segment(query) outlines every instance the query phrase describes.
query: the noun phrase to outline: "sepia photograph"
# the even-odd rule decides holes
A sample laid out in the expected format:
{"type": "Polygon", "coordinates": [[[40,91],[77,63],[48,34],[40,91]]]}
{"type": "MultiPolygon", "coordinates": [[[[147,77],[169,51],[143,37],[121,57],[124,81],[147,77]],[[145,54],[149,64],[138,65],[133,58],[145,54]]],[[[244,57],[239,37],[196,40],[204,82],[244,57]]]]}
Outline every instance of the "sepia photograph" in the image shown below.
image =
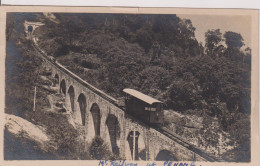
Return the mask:
{"type": "Polygon", "coordinates": [[[204,12],[192,14],[183,12],[159,13],[69,12],[6,12],[5,36],[5,95],[3,156],[5,161],[22,160],[96,160],[123,161],[123,165],[130,161],[184,161],[242,163],[250,163],[252,159],[252,127],[252,109],[258,100],[252,100],[252,93],[259,92],[252,90],[252,76],[253,56],[258,62],[258,54],[253,55],[252,49],[260,43],[254,43],[252,38],[253,20],[252,15],[243,13],[240,9],[241,14],[211,14],[204,12]]]}

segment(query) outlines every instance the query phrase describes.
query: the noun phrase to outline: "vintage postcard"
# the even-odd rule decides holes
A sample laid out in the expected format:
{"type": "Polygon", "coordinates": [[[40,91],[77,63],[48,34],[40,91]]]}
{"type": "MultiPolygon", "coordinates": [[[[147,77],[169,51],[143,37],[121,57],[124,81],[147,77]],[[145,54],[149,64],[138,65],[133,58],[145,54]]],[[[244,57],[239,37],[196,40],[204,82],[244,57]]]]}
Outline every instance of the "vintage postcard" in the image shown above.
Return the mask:
{"type": "Polygon", "coordinates": [[[93,165],[106,166],[160,165],[165,166],[226,165],[258,165],[259,150],[258,125],[258,79],[259,43],[258,10],[228,9],[143,8],[71,7],[33,7],[3,6],[1,10],[1,76],[2,80],[1,109],[1,165],[93,165]]]}

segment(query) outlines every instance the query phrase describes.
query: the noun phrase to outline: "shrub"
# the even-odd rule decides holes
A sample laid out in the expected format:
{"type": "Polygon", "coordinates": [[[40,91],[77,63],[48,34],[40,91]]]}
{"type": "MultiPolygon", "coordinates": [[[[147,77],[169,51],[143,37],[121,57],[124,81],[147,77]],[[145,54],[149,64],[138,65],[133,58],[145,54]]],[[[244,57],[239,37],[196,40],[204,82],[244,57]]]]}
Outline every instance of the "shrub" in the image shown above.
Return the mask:
{"type": "Polygon", "coordinates": [[[99,137],[95,137],[92,142],[89,148],[89,152],[92,159],[99,160],[105,159],[108,160],[118,160],[119,158],[120,157],[114,154],[109,150],[108,146],[104,141],[103,139],[99,137]]]}
{"type": "Polygon", "coordinates": [[[107,144],[105,144],[104,140],[99,137],[95,137],[92,142],[89,149],[90,155],[92,159],[103,160],[101,159],[106,159],[110,158],[110,156],[111,152],[110,152],[107,144]]]}

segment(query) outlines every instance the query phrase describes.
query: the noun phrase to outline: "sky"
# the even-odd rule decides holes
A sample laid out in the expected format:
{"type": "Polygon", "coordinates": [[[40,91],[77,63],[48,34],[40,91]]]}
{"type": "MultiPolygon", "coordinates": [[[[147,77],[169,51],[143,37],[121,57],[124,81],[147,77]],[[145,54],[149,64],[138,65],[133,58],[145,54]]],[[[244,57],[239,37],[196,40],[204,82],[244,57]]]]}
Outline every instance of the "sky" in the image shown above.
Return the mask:
{"type": "Polygon", "coordinates": [[[185,15],[181,14],[183,15],[177,15],[181,18],[185,18],[191,20],[194,27],[196,28],[195,33],[195,37],[196,37],[198,41],[203,43],[204,46],[205,42],[205,34],[208,30],[213,29],[220,29],[220,31],[223,35],[226,31],[232,31],[241,34],[244,40],[245,46],[243,47],[251,47],[251,18],[252,17],[243,15],[239,16],[239,15],[234,16],[216,15],[185,15]]]}

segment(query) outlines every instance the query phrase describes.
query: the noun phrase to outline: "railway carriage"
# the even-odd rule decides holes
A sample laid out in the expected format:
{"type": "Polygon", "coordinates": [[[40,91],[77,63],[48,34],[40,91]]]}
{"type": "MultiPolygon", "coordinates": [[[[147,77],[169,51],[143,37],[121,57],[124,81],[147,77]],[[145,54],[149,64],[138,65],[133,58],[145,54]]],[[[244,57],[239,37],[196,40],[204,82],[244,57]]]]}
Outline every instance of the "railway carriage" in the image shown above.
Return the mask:
{"type": "Polygon", "coordinates": [[[127,88],[122,91],[125,93],[125,102],[126,112],[131,115],[135,117],[145,123],[158,125],[163,123],[164,119],[163,109],[164,103],[160,101],[142,93],[136,90],[127,88]]]}

